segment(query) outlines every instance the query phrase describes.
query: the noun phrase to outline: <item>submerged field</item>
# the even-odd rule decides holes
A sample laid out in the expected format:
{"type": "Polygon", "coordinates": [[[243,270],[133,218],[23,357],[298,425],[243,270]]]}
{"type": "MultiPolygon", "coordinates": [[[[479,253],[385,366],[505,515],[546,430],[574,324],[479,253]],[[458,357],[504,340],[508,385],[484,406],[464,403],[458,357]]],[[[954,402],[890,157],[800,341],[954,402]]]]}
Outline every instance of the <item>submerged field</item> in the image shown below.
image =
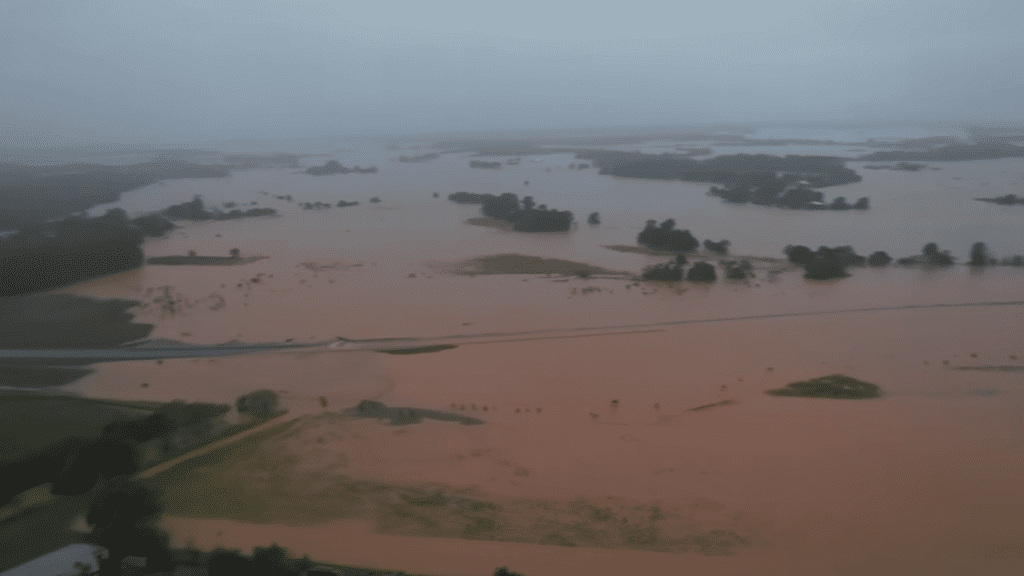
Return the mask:
{"type": "MultiPolygon", "coordinates": [[[[908,574],[997,574],[1021,564],[1011,553],[1024,538],[1024,495],[1020,492],[1024,349],[1016,335],[1024,318],[1020,287],[1024,272],[1010,268],[856,268],[849,279],[811,283],[780,257],[785,244],[851,244],[862,254],[885,248],[895,255],[915,254],[926,241],[965,237],[1024,252],[1024,244],[1002,227],[1000,239],[973,236],[960,220],[931,218],[957,209],[954,200],[889,236],[857,242],[886,227],[885,199],[920,193],[949,178],[982,178],[975,163],[914,174],[872,170],[858,186],[876,185],[871,215],[757,212],[757,206],[724,207],[691,184],[627,181],[565,170],[531,171],[529,192],[556,208],[602,212],[603,226],[561,234],[526,235],[465,222],[477,209],[433,198],[412,176],[435,182],[448,175],[453,188],[495,192],[525,180],[515,169],[452,171],[445,158],[424,164],[384,164],[377,175],[344,174],[333,181],[266,169],[236,174],[208,191],[220,201],[244,201],[261,189],[307,201],[380,195],[382,203],[311,212],[277,201],[284,218],[190,224],[145,246],[147,255],[226,254],[232,248],[269,257],[232,266],[150,266],[66,288],[61,293],[138,301],[135,321],[155,325],[148,336],[200,343],[412,338],[414,354],[380,354],[364,350],[104,364],[65,387],[89,397],[228,402],[256,388],[278,389],[296,421],[170,469],[152,479],[166,491],[168,524],[177,542],[249,548],[274,541],[324,562],[376,565],[418,573],[483,574],[502,564],[528,575],[611,573],[642,565],[646,574],[908,574]],[[629,249],[646,218],[674,217],[701,238],[733,238],[735,252],[753,257],[755,278],[711,284],[636,282],[635,274],[670,257],[629,249]],[[766,392],[838,373],[879,386],[879,397],[858,399],[775,396],[766,392]],[[367,418],[351,411],[364,399],[410,409],[409,418],[367,418]],[[590,196],[575,179],[599,186],[590,196]],[[439,417],[417,419],[417,409],[439,417]]],[[[192,194],[194,182],[178,181],[125,198],[142,210],[192,194]]],[[[1000,169],[1019,170],[1019,161],[1007,160],[1000,169]]]]}

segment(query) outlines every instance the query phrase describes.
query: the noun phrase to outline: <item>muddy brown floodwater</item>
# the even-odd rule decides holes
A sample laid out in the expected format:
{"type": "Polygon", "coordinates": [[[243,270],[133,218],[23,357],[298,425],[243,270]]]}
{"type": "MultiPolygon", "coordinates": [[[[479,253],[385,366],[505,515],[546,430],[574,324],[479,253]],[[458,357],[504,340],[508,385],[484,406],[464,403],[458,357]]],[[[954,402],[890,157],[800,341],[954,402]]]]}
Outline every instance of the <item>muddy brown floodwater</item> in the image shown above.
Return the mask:
{"type": "MultiPolygon", "coordinates": [[[[756,259],[757,277],[748,283],[635,283],[627,277],[577,278],[566,262],[633,274],[665,257],[602,248],[630,244],[647,217],[674,216],[701,237],[728,238],[742,255],[777,257],[785,243],[852,244],[860,252],[914,253],[934,235],[975,240],[953,216],[903,223],[889,246],[849,221],[860,216],[793,212],[770,216],[775,226],[760,225],[758,207],[726,207],[678,183],[643,183],[554,170],[548,181],[540,163],[528,174],[531,193],[556,208],[564,206],[544,193],[573,178],[591,178],[600,186],[591,198],[606,224],[565,234],[526,235],[463,223],[478,210],[430,198],[431,187],[393,186],[389,169],[438,181],[447,169],[443,159],[420,165],[381,164],[381,174],[315,179],[282,171],[252,171],[233,176],[208,194],[241,202],[261,189],[307,201],[378,195],[383,203],[309,212],[279,201],[282,218],[192,224],[146,245],[147,256],[230,253],[269,257],[241,266],[151,266],[70,287],[64,293],[142,300],[136,319],[157,325],[150,336],[202,343],[424,337],[606,327],[617,334],[578,338],[519,338],[402,355],[352,352],[104,364],[70,388],[97,397],[229,401],[256,388],[278,389],[298,420],[241,447],[224,450],[156,477],[169,497],[167,523],[177,543],[244,548],[276,542],[318,560],[437,574],[486,574],[502,564],[529,576],[587,574],[955,575],[1014,574],[1024,571],[1024,456],[1024,380],[1012,367],[1023,366],[1021,269],[856,269],[848,280],[809,283],[782,263],[756,259]],[[880,386],[878,399],[774,397],[765,391],[836,373],[880,386]],[[475,427],[438,419],[400,425],[345,413],[362,400],[449,412],[485,421],[475,427]],[[450,273],[472,259],[509,254],[560,260],[560,269],[525,275],[490,265],[479,276],[450,273]],[[669,208],[667,186],[691,211],[691,223],[669,208]],[[619,188],[646,190],[656,208],[647,213],[643,194],[618,199],[619,188]],[[823,228],[841,216],[848,238],[823,228]],[[157,296],[180,303],[167,309],[157,296]]],[[[872,195],[873,211],[862,224],[877,233],[896,224],[883,212],[888,197],[910,214],[900,186],[911,196],[941,181],[952,199],[951,173],[981,179],[982,163],[914,174],[865,170],[865,181],[890,187],[872,195]]],[[[521,183],[525,176],[507,167],[491,176],[454,172],[448,188],[501,193],[505,177],[521,183]]],[[[175,180],[165,200],[135,192],[137,211],[178,201],[200,185],[175,180]]],[[[582,213],[586,198],[577,186],[563,205],[582,213]]],[[[964,206],[980,222],[990,206],[975,202],[964,206]]],[[[999,246],[1024,245],[1006,231],[999,246]]]]}

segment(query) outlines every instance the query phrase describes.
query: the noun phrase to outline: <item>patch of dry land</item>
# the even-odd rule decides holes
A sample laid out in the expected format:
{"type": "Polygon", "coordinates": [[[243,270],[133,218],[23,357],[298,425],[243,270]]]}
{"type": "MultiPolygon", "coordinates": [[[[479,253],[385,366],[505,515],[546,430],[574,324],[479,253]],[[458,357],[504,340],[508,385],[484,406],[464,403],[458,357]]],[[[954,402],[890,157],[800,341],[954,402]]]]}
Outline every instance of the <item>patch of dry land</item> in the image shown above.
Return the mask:
{"type": "Polygon", "coordinates": [[[1024,345],[1016,336],[1024,322],[1019,270],[856,269],[847,280],[807,283],[798,271],[780,270],[775,279],[745,283],[641,283],[609,272],[622,269],[632,276],[660,258],[600,248],[636,237],[628,223],[560,235],[511,235],[452,219],[450,205],[395,197],[396,209],[367,216],[341,210],[313,217],[300,211],[267,221],[187,224],[186,237],[154,240],[153,250],[178,254],[195,245],[212,254],[233,248],[272,256],[250,267],[149,267],[67,288],[75,294],[143,300],[148,290],[186,300],[194,305],[138,307],[138,321],[155,324],[150,336],[198,343],[410,339],[408,348],[437,347],[423,354],[381,354],[359,348],[210,359],[110,363],[72,385],[74,391],[92,397],[228,402],[259,387],[277,390],[296,421],[186,462],[152,478],[166,491],[168,525],[176,543],[249,549],[275,542],[315,560],[440,575],[488,575],[501,565],[529,576],[588,574],[815,576],[1024,574],[1024,559],[1012,555],[1024,543],[1023,433],[1024,380],[1003,366],[1024,366],[1024,345]],[[854,399],[767,394],[799,382],[847,385],[834,374],[879,386],[879,396],[854,399]],[[365,417],[351,410],[365,400],[412,409],[410,419],[365,417]],[[416,410],[465,416],[483,422],[468,426],[453,418],[416,418],[416,410]],[[363,266],[303,266],[315,259],[363,266]],[[466,263],[448,271],[430,264],[438,261],[466,263]]]}

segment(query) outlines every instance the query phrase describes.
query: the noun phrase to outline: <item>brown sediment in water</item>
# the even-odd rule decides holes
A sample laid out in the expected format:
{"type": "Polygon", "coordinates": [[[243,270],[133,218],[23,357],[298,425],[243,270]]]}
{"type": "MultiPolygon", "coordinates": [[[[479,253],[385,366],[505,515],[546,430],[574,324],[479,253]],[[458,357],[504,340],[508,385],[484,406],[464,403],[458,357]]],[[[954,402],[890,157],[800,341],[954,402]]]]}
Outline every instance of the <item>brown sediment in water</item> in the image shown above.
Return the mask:
{"type": "MultiPolygon", "coordinates": [[[[968,554],[982,546],[1019,538],[1024,501],[1018,486],[1020,448],[1006,432],[1018,428],[1023,396],[1011,373],[949,370],[921,364],[921,358],[1006,357],[1020,352],[1010,335],[1019,331],[1024,307],[952,305],[1019,300],[1019,277],[995,268],[971,277],[966,270],[860,269],[841,283],[811,284],[792,273],[760,288],[719,284],[685,291],[622,291],[623,280],[587,280],[604,290],[569,300],[566,285],[489,274],[424,276],[429,262],[511,252],[638,273],[650,258],[599,247],[632,240],[636,232],[610,225],[572,235],[511,235],[452,221],[449,206],[414,205],[395,194],[396,209],[370,219],[346,211],[326,218],[225,222],[185,228],[191,237],[152,240],[158,253],[225,253],[232,247],[273,256],[252,266],[269,276],[244,288],[252,307],[241,307],[239,270],[228,267],[151,267],[74,287],[76,293],[136,298],[151,286],[170,286],[193,302],[226,284],[224,307],[198,306],[161,317],[153,307],[136,312],[157,325],[152,336],[172,338],[188,331],[195,342],[272,341],[315,335],[320,339],[424,338],[412,345],[445,343],[427,338],[448,334],[508,334],[558,329],[659,325],[661,331],[567,339],[498,338],[436,354],[324,353],[103,365],[71,387],[86,395],[229,402],[255,388],[273,387],[291,409],[319,416],[236,447],[244,453],[220,453],[165,476],[174,540],[244,548],[276,542],[312,558],[438,574],[487,574],[500,564],[530,576],[611,573],[679,574],[680,565],[695,573],[787,575],[947,573],[958,561],[966,574],[985,574],[968,554]],[[327,415],[321,397],[333,408],[367,400],[440,412],[455,406],[503,406],[474,427],[429,419],[396,427],[388,420],[327,415]],[[779,399],[764,391],[834,372],[884,384],[885,401],[850,402],[779,399]],[[717,530],[734,533],[751,546],[731,545],[733,556],[653,550],[717,530]],[[368,263],[363,267],[312,270],[296,267],[312,259],[368,263]],[[734,405],[686,413],[687,407],[721,405],[723,382],[734,405]],[[653,506],[681,518],[650,521],[653,506]],[[376,517],[364,504],[381,501],[376,517]]],[[[763,215],[714,204],[708,211],[737,214],[737,231],[801,214],[763,215]]],[[[651,189],[676,201],[680,189],[653,183],[651,189]]],[[[743,244],[740,232],[720,234],[743,244]]],[[[543,183],[543,167],[530,184],[543,183]]]]}

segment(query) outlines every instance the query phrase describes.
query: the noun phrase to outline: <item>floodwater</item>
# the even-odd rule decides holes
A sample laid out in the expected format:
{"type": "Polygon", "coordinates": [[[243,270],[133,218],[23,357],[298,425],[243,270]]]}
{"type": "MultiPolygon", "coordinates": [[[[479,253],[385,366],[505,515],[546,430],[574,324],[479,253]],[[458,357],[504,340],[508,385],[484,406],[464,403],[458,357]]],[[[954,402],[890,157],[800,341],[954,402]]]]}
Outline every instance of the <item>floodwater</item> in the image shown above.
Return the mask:
{"type": "Polygon", "coordinates": [[[276,541],[315,559],[438,574],[482,574],[502,564],[525,574],[610,574],[641,564],[649,574],[678,574],[685,566],[704,574],[1016,574],[1024,567],[1024,493],[1021,489],[1024,391],[1018,367],[1024,367],[1022,269],[856,269],[848,280],[810,283],[783,263],[759,259],[757,279],[744,283],[634,285],[628,280],[446,273],[446,266],[477,256],[511,253],[565,259],[633,273],[666,258],[609,250],[602,245],[631,244],[646,219],[673,217],[700,238],[730,239],[737,255],[778,257],[786,244],[852,244],[861,254],[880,249],[905,257],[932,240],[963,258],[971,242],[985,240],[997,256],[1024,252],[1024,207],[998,207],[969,199],[1005,193],[1024,171],[1024,160],[946,163],[918,173],[862,170],[863,183],[824,190],[828,196],[872,197],[872,211],[836,213],[731,206],[704,195],[705,185],[619,179],[568,169],[569,155],[540,156],[496,171],[468,169],[465,154],[413,165],[388,160],[405,152],[376,148],[338,154],[343,165],[378,165],[381,173],[313,177],[282,170],[241,171],[226,179],[176,180],[128,193],[120,204],[131,213],[153,211],[202,193],[210,204],[255,201],[281,210],[281,218],[191,224],[146,245],[147,255],[226,255],[231,248],[270,257],[244,266],[150,266],[67,288],[71,294],[142,299],[137,320],[157,324],[152,336],[202,343],[326,340],[524,332],[516,342],[470,344],[442,352],[401,356],[356,352],[112,363],[71,385],[76,392],[101,397],[229,401],[256,388],[275,389],[302,420],[264,444],[255,456],[205,466],[202,484],[188,484],[189,472],[169,477],[170,525],[176,540],[247,548],[276,541]],[[478,207],[452,205],[444,196],[455,191],[529,194],[552,207],[602,215],[603,225],[566,234],[521,234],[463,223],[478,207]],[[352,505],[336,488],[352,483],[470,493],[499,506],[487,523],[448,529],[466,518],[439,508],[423,524],[396,521],[385,506],[352,505]],[[857,401],[776,397],[763,391],[835,372],[880,385],[882,398],[857,401]],[[432,421],[401,426],[337,415],[364,398],[399,406],[456,411],[486,421],[477,427],[432,421]],[[204,514],[188,497],[228,487],[267,501],[260,516],[204,514]],[[360,206],[308,212],[272,197],[285,194],[300,202],[359,200],[360,206]],[[620,334],[550,339],[545,330],[599,327],[620,334]],[[614,527],[607,517],[579,517],[568,503],[583,500],[635,532],[614,527]],[[679,545],[710,534],[741,543],[677,551],[679,545]],[[310,497],[320,504],[319,518],[289,516],[310,497]],[[665,518],[628,514],[657,506],[665,518]],[[154,301],[163,294],[177,299],[172,310],[154,301]]]}

